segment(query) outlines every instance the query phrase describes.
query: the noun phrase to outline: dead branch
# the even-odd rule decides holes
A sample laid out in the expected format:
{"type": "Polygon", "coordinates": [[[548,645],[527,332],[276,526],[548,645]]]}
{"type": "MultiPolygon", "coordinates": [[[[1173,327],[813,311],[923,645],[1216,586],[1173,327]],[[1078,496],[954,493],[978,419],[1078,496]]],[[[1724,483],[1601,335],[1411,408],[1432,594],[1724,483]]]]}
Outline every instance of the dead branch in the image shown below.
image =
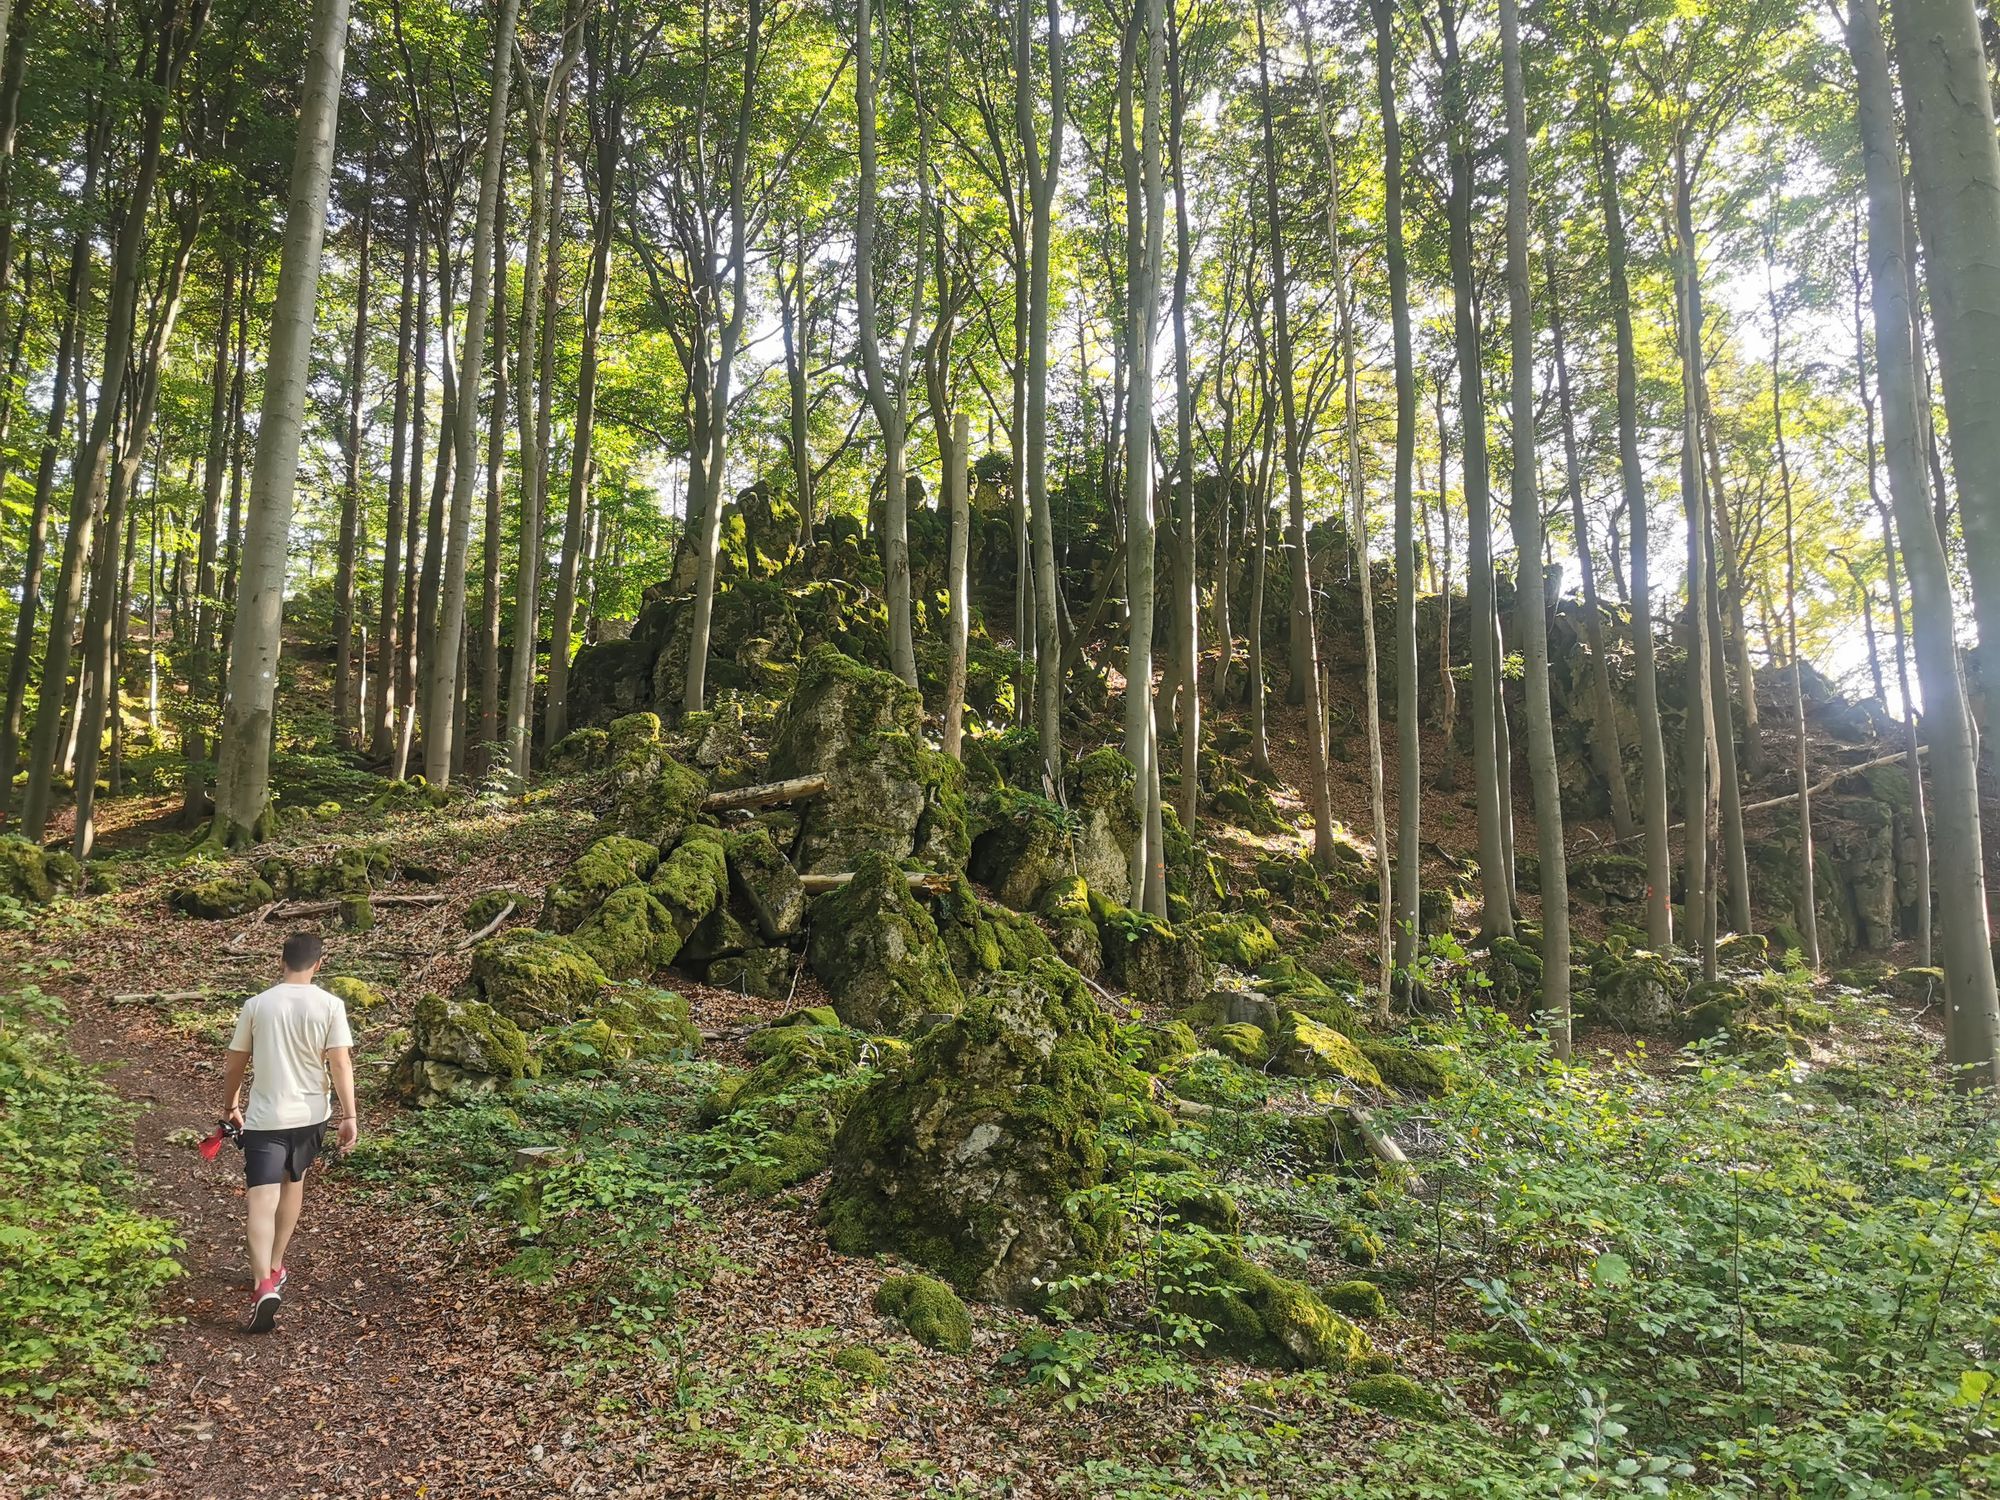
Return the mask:
{"type": "Polygon", "coordinates": [[[702,799],[702,811],[712,812],[736,809],[751,809],[810,799],[824,794],[828,788],[828,777],[816,774],[709,793],[702,799]]]}
{"type": "Polygon", "coordinates": [[[497,916],[490,922],[458,943],[454,951],[465,951],[494,934],[515,911],[518,904],[510,899],[497,916]]]}

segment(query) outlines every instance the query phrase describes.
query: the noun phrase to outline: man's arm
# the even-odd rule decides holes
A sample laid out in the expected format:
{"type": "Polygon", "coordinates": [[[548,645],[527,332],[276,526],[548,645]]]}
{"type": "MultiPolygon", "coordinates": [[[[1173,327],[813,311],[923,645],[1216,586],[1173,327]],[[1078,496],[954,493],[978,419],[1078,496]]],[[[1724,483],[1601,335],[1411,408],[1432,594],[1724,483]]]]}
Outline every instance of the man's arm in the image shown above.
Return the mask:
{"type": "Polygon", "coordinates": [[[224,1089],[225,1093],[224,1106],[226,1118],[241,1128],[244,1122],[241,1107],[241,1093],[251,1055],[247,1050],[232,1050],[225,1052],[224,1089]]]}
{"type": "Polygon", "coordinates": [[[344,1151],[352,1147],[358,1136],[358,1107],[356,1099],[350,1047],[330,1047],[326,1053],[339,1106],[337,1137],[339,1148],[344,1151]]]}

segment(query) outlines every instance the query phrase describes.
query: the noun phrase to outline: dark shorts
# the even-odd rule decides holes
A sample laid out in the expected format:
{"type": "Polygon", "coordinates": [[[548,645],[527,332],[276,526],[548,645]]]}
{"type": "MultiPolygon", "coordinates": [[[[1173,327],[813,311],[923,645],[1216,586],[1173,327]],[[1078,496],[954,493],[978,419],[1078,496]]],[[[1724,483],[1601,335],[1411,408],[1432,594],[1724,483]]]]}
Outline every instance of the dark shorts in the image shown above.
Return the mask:
{"type": "Polygon", "coordinates": [[[251,1188],[301,1180],[322,1149],[328,1122],[323,1121],[313,1125],[275,1130],[245,1130],[242,1134],[246,1186],[251,1188]]]}

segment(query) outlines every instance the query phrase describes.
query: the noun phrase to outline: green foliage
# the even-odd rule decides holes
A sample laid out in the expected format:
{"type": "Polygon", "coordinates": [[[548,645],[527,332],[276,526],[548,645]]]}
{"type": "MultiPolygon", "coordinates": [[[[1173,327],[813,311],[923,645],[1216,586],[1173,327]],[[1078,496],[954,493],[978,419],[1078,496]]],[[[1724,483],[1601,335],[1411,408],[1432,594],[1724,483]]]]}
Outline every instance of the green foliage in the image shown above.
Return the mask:
{"type": "Polygon", "coordinates": [[[134,1210],[134,1182],[122,1163],[129,1153],[123,1104],[58,1039],[68,1023],[60,1005],[32,986],[0,997],[0,1409],[49,1425],[138,1381],[145,1352],[143,1337],[159,1320],[153,1301],[160,1289],[182,1273],[172,1255],[182,1247],[168,1222],[134,1210]]]}

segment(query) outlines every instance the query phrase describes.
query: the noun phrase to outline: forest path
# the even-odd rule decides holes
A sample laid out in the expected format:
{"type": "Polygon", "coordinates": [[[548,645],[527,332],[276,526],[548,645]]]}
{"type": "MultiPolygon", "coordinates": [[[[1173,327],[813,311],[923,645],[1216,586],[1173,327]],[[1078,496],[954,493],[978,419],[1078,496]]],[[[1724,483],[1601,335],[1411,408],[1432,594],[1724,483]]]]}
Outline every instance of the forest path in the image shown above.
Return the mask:
{"type": "Polygon", "coordinates": [[[151,1011],[85,998],[74,1005],[71,1042],[80,1055],[106,1067],[108,1081],[135,1106],[133,1165],[142,1176],[142,1205],[176,1224],[187,1274],[164,1295],[163,1310],[178,1318],[157,1335],[160,1357],[115,1434],[119,1445],[138,1457],[121,1469],[119,1493],[140,1496],[373,1496],[465,1493],[464,1478],[521,1435],[513,1427],[496,1332],[467,1307],[468,1282],[425,1248],[429,1236],[385,1199],[344,1181],[337,1162],[315,1171],[291,1252],[286,1302],[275,1332],[261,1337],[244,1332],[249,1280],[243,1238],[241,1156],[227,1147],[215,1163],[204,1162],[178,1132],[213,1129],[220,1088],[219,1049],[210,1058],[163,1032],[151,1011]]]}

